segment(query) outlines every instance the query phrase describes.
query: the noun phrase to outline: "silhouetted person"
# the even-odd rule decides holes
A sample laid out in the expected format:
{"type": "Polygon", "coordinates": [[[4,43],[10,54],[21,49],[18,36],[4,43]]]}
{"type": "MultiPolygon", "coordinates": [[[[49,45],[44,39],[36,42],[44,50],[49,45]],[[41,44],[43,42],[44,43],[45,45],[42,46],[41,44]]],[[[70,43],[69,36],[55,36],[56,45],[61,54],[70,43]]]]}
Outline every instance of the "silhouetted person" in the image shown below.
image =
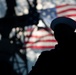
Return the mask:
{"type": "Polygon", "coordinates": [[[6,0],[7,8],[7,9],[5,17],[10,17],[15,15],[15,11],[16,1],[14,0],[6,0]]]}
{"type": "Polygon", "coordinates": [[[60,17],[55,19],[54,19],[51,24],[51,28],[53,29],[54,33],[54,35],[58,43],[55,47],[56,48],[49,50],[51,51],[43,51],[39,57],[36,63],[33,67],[31,71],[30,71],[28,75],[56,75],[54,74],[59,75],[72,74],[76,72],[75,70],[76,64],[76,60],[75,62],[76,56],[76,51],[75,53],[76,47],[76,35],[74,31],[76,27],[76,22],[73,20],[69,18],[64,17],[60,17]]]}

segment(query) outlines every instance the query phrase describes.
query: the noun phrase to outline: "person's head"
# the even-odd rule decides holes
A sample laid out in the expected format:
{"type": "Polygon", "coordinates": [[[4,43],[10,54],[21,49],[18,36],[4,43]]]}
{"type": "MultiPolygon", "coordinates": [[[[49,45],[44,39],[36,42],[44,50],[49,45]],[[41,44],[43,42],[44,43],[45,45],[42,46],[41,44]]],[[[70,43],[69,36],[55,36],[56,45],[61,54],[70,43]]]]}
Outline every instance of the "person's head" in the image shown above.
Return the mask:
{"type": "Polygon", "coordinates": [[[65,17],[59,17],[55,19],[51,22],[51,28],[54,32],[55,39],[56,39],[58,43],[62,44],[65,43],[63,44],[68,43],[74,40],[75,38],[75,33],[74,33],[76,26],[76,22],[73,20],[69,18],[65,17]]]}

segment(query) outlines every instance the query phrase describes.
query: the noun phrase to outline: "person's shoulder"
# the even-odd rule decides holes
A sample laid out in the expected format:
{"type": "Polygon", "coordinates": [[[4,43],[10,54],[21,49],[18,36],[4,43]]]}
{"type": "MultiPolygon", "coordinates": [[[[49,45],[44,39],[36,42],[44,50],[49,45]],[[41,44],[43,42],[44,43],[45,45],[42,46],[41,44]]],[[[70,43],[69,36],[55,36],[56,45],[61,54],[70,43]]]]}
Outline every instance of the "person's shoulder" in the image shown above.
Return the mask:
{"type": "Polygon", "coordinates": [[[52,50],[47,50],[42,52],[40,56],[44,57],[49,56],[55,53],[55,49],[50,49],[52,50]]]}

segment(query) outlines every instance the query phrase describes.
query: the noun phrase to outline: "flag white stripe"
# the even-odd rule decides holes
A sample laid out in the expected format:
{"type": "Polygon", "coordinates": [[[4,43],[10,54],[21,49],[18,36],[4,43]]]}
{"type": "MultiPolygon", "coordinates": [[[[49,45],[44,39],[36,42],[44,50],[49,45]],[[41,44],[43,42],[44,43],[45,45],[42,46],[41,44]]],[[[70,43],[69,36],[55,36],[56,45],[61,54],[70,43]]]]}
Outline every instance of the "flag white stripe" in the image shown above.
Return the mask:
{"type": "Polygon", "coordinates": [[[32,33],[33,37],[35,35],[36,36],[37,35],[41,36],[48,35],[50,32],[43,30],[45,31],[36,31],[32,33]]]}

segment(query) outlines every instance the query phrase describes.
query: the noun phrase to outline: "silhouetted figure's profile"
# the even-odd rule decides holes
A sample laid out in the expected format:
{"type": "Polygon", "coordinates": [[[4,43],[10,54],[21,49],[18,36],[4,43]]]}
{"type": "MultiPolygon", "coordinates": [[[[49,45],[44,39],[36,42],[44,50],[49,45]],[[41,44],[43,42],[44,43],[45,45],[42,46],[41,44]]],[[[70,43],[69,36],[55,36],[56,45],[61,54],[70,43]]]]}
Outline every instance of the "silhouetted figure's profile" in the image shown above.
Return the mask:
{"type": "Polygon", "coordinates": [[[6,14],[5,17],[12,16],[16,15],[15,14],[15,10],[16,2],[15,0],[6,0],[7,8],[6,14]]]}
{"type": "Polygon", "coordinates": [[[72,74],[76,72],[75,70],[76,64],[76,51],[75,53],[76,49],[76,35],[74,31],[75,31],[76,26],[76,22],[73,20],[69,18],[65,17],[59,17],[55,19],[54,19],[51,24],[51,27],[54,32],[54,35],[58,43],[55,47],[56,48],[49,50],[51,51],[43,51],[39,57],[36,63],[33,67],[31,71],[30,71],[28,75],[59,75],[72,74]]]}

